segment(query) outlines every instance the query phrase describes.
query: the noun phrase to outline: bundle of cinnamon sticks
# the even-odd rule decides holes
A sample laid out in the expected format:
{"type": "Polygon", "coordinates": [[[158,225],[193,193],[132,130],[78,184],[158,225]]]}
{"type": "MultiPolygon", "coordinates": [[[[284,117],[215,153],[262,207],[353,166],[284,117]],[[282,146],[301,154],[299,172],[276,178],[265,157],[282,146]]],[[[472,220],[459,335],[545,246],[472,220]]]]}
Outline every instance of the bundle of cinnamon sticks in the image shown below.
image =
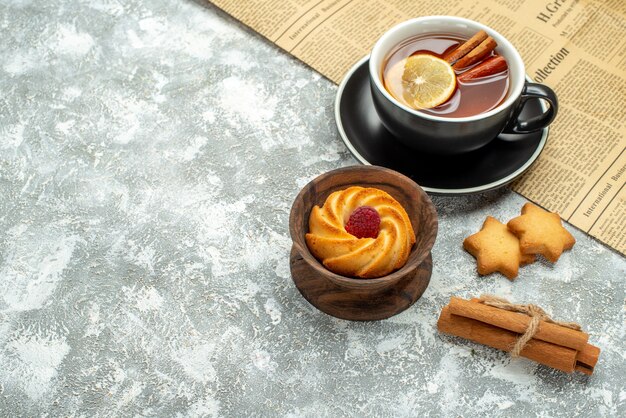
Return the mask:
{"type": "MultiPolygon", "coordinates": [[[[449,304],[443,308],[437,325],[440,332],[457,336],[504,351],[511,351],[521,335],[527,331],[532,318],[527,315],[486,305],[481,299],[474,299],[468,300],[452,297],[449,304]]],[[[588,334],[579,330],[572,329],[547,321],[542,320],[533,336],[522,348],[519,355],[556,369],[569,373],[576,371],[591,375],[598,360],[600,349],[588,343],[588,334]]]]}
{"type": "Polygon", "coordinates": [[[481,30],[460,46],[444,55],[443,59],[449,63],[456,70],[461,70],[477,63],[480,63],[472,68],[460,74],[457,78],[461,81],[467,81],[499,73],[507,69],[507,63],[505,58],[499,55],[490,56],[492,51],[497,47],[496,41],[490,36],[485,31],[481,30]]]}

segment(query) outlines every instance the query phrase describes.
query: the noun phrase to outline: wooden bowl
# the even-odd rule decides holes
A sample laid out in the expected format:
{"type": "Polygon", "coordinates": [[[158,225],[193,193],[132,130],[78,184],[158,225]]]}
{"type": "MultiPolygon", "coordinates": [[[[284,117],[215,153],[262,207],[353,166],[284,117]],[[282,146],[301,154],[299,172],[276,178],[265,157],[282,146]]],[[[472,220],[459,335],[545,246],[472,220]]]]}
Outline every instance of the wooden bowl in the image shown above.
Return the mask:
{"type": "Polygon", "coordinates": [[[334,170],[319,176],[304,187],[294,201],[290,215],[290,232],[293,243],[290,258],[292,279],[302,295],[315,307],[328,314],[339,318],[353,320],[376,320],[388,318],[407,309],[422,295],[429,283],[432,270],[431,250],[436,238],[438,226],[436,210],[427,194],[411,179],[390,169],[374,166],[354,166],[334,170]],[[316,205],[321,206],[332,192],[344,189],[351,186],[372,187],[386,191],[404,207],[410,219],[416,235],[416,241],[406,263],[401,269],[379,278],[365,279],[341,276],[325,268],[310,252],[305,241],[311,209],[316,205]]]}

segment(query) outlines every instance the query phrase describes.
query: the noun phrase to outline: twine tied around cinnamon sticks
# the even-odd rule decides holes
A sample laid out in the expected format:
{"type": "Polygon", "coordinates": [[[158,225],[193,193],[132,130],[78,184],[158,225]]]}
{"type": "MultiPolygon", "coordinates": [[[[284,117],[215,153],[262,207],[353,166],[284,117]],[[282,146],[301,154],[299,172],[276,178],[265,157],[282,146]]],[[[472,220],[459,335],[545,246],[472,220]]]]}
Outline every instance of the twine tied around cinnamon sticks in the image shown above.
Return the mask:
{"type": "Polygon", "coordinates": [[[449,304],[443,307],[437,325],[440,332],[467,339],[471,341],[524,357],[553,368],[569,373],[576,371],[591,375],[598,361],[601,349],[588,343],[589,335],[581,330],[578,324],[552,320],[545,311],[534,305],[517,305],[499,297],[490,295],[466,300],[451,296],[449,304]]]}
{"type": "Polygon", "coordinates": [[[541,307],[533,304],[513,304],[504,298],[493,295],[484,294],[479,298],[479,302],[489,306],[513,312],[521,313],[530,316],[531,320],[524,334],[519,337],[510,353],[512,357],[519,357],[521,352],[529,341],[533,338],[539,329],[540,322],[543,321],[574,330],[580,331],[581,327],[578,323],[572,322],[557,321],[552,319],[541,307]]]}

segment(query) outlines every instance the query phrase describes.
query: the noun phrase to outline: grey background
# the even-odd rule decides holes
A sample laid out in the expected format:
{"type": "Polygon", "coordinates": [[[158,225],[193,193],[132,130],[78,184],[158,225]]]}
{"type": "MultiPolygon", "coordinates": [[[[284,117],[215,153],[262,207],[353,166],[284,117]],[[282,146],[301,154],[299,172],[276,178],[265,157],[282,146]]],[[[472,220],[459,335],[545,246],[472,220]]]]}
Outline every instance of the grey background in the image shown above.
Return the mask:
{"type": "Polygon", "coordinates": [[[0,0],[0,416],[531,416],[622,416],[626,414],[625,290],[626,262],[622,257],[570,226],[579,243],[554,266],[542,261],[523,268],[515,283],[499,275],[477,277],[474,259],[460,248],[464,237],[477,231],[488,213],[504,221],[517,215],[525,199],[507,190],[460,198],[434,198],[440,217],[440,234],[433,250],[434,270],[430,286],[421,300],[405,313],[378,323],[353,323],[335,319],[315,310],[299,294],[291,280],[288,265],[288,214],[292,200],[303,185],[319,174],[338,167],[356,164],[337,135],[332,111],[336,86],[215,8],[187,0],[51,0],[0,0]],[[435,332],[437,314],[451,295],[470,296],[488,292],[544,306],[558,318],[580,321],[603,351],[594,376],[565,375],[525,360],[511,360],[503,353],[435,332]]]}

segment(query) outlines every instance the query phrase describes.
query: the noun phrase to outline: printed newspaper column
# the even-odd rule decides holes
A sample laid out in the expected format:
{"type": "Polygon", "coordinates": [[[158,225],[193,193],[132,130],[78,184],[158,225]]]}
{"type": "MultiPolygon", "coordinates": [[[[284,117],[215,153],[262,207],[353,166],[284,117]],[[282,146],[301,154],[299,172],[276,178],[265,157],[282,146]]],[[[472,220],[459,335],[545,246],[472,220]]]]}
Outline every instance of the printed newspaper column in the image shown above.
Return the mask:
{"type": "Polygon", "coordinates": [[[623,6],[623,0],[599,2],[585,2],[569,0],[525,0],[523,9],[528,19],[528,24],[543,33],[547,33],[552,37],[562,37],[588,54],[617,69],[626,67],[626,38],[624,34],[624,22],[626,10],[623,6]]]}
{"type": "Polygon", "coordinates": [[[370,49],[381,34],[390,27],[406,19],[406,17],[396,12],[386,4],[377,0],[329,0],[320,2],[283,32],[275,43],[314,68],[335,82],[339,82],[347,70],[357,61],[369,53],[370,49]]]}
{"type": "Polygon", "coordinates": [[[594,183],[585,196],[576,207],[574,212],[568,220],[593,236],[602,237],[607,243],[623,253],[626,246],[626,216],[626,191],[625,187],[626,169],[626,148],[623,147],[621,151],[617,156],[594,183]]]}
{"type": "Polygon", "coordinates": [[[319,0],[306,1],[298,0],[213,0],[211,2],[236,18],[270,40],[275,42],[276,35],[282,31],[281,25],[287,26],[296,20],[310,8],[312,4],[319,3],[319,0]]]}
{"type": "Polygon", "coordinates": [[[559,212],[563,218],[577,227],[607,243],[622,253],[626,253],[626,229],[624,225],[624,215],[626,148],[626,129],[623,106],[620,102],[626,93],[626,84],[622,75],[609,67],[603,67],[600,61],[571,44],[549,48],[527,67],[527,71],[538,81],[551,86],[558,92],[560,104],[560,114],[551,127],[551,135],[539,162],[519,180],[513,184],[513,189],[530,199],[553,211],[559,212]]]}

